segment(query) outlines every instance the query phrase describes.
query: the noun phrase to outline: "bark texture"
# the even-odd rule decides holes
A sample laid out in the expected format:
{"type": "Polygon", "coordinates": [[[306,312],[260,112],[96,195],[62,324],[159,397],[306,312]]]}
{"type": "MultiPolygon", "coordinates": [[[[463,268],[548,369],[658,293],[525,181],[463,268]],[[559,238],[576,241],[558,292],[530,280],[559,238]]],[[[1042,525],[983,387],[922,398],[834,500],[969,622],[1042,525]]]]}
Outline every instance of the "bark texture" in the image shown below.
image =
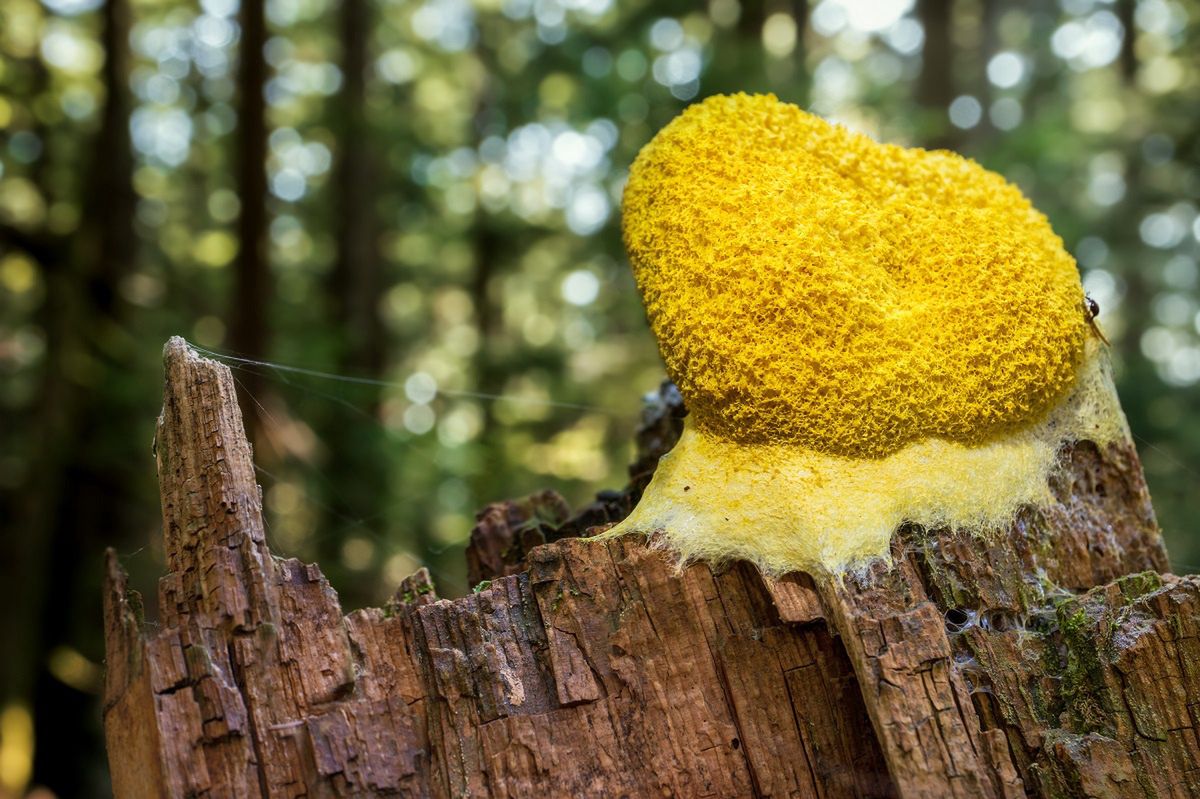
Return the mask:
{"type": "Polygon", "coordinates": [[[716,571],[701,563],[678,569],[671,556],[643,540],[595,541],[581,535],[628,513],[656,459],[674,441],[684,409],[668,385],[646,415],[632,484],[575,514],[552,492],[490,506],[481,513],[467,553],[477,591],[463,599],[439,600],[424,570],[403,582],[387,607],[344,613],[318,567],[272,556],[266,545],[258,490],[229,371],[172,339],[166,350],[167,381],[157,447],[169,573],[160,581],[160,626],[148,630],[114,555],[108,556],[105,604],[108,646],[106,729],[117,796],[457,796],[1185,797],[1200,793],[1200,580],[1161,574],[1167,564],[1135,451],[1080,442],[1065,450],[1053,508],[1024,515],[996,541],[948,530],[902,529],[893,541],[893,561],[838,580],[799,574],[772,581],[744,563],[716,571]]]}

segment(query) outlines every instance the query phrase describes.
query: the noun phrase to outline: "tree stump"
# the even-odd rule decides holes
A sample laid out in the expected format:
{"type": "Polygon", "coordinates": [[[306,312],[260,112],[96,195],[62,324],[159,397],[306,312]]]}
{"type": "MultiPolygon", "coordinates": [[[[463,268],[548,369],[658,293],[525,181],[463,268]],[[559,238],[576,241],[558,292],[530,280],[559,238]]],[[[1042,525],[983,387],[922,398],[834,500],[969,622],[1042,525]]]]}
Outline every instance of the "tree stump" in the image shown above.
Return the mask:
{"type": "Polygon", "coordinates": [[[632,484],[574,515],[553,492],[490,506],[481,513],[467,552],[473,579],[486,582],[467,598],[440,600],[424,570],[405,580],[387,606],[344,613],[319,567],[273,556],[265,542],[260,494],[229,371],[173,338],[166,348],[166,388],[156,441],[168,574],[159,581],[159,627],[143,626],[140,601],[110,550],[106,566],[107,685],[104,717],[114,790],[118,797],[472,796],[1177,797],[1200,796],[1200,578],[1165,575],[1166,559],[1135,450],[1128,444],[1100,449],[1084,440],[1064,449],[1052,508],[1024,513],[1003,536],[987,540],[951,530],[901,529],[893,538],[892,561],[842,578],[800,574],[769,580],[745,563],[716,570],[703,563],[679,568],[669,553],[642,539],[591,540],[585,534],[626,514],[679,429],[682,406],[668,385],[644,422],[632,484]]]}

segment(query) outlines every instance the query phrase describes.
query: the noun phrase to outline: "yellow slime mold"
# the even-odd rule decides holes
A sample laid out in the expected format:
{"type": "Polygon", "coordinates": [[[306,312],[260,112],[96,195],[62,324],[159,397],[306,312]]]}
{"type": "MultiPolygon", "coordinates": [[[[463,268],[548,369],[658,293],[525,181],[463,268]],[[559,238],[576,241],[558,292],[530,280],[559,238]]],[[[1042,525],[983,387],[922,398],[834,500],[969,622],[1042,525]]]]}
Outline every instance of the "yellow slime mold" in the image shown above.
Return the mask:
{"type": "Polygon", "coordinates": [[[668,371],[691,412],[680,444],[662,461],[640,505],[613,533],[659,531],[685,558],[750,559],[770,571],[837,569],[886,552],[891,534],[904,521],[988,529],[1009,521],[1019,507],[1048,499],[1047,481],[1062,443],[1084,437],[1104,444],[1126,434],[1100,347],[1091,338],[1075,264],[1044,217],[1005,179],[958,155],[879,144],[768,96],[715,96],[684,111],[643,149],[632,166],[623,204],[625,245],[668,371]]]}

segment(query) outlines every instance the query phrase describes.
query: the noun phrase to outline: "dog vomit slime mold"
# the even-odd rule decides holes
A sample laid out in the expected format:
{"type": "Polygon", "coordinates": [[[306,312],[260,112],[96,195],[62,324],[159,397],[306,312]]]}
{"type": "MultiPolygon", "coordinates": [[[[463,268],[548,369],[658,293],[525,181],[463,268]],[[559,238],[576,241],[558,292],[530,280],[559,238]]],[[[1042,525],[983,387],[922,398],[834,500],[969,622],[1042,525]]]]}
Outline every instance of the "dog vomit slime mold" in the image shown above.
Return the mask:
{"type": "Polygon", "coordinates": [[[611,533],[657,532],[686,559],[749,559],[768,572],[842,570],[887,552],[892,533],[902,522],[991,530],[1009,522],[1020,507],[1050,500],[1048,480],[1064,443],[1085,438],[1102,445],[1128,436],[1102,349],[1091,330],[1076,266],[1043,216],[1005,179],[954,153],[883,145],[767,96],[715,96],[686,110],[647,143],[632,166],[623,201],[623,237],[666,367],[690,410],[680,442],[661,462],[637,509],[611,533]]]}

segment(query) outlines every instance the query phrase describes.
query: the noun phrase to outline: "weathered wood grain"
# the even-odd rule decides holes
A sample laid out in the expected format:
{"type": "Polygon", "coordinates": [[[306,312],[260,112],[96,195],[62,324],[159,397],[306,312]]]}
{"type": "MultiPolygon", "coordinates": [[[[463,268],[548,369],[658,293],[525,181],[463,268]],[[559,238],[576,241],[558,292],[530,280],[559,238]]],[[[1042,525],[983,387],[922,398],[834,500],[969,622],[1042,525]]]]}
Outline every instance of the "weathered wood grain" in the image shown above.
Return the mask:
{"type": "Polygon", "coordinates": [[[673,389],[664,386],[643,425],[630,487],[603,494],[576,515],[551,492],[483,510],[467,551],[475,593],[456,600],[439,599],[424,570],[403,582],[387,607],[344,613],[318,567],[275,557],[266,547],[260,498],[229,371],[172,339],[166,350],[167,381],[157,443],[168,573],[160,582],[160,627],[147,630],[114,556],[108,556],[105,602],[108,650],[105,722],[115,792],[119,797],[254,796],[761,796],[838,797],[1200,796],[1200,580],[1163,575],[1165,556],[1133,448],[1099,449],[1084,441],[1066,450],[1053,508],[1024,514],[1003,536],[985,539],[949,530],[902,529],[893,540],[893,561],[842,578],[798,574],[771,581],[744,563],[716,570],[699,563],[679,569],[671,556],[643,539],[593,540],[580,534],[623,517],[635,501],[658,457],[673,444],[684,411],[673,389]]]}

